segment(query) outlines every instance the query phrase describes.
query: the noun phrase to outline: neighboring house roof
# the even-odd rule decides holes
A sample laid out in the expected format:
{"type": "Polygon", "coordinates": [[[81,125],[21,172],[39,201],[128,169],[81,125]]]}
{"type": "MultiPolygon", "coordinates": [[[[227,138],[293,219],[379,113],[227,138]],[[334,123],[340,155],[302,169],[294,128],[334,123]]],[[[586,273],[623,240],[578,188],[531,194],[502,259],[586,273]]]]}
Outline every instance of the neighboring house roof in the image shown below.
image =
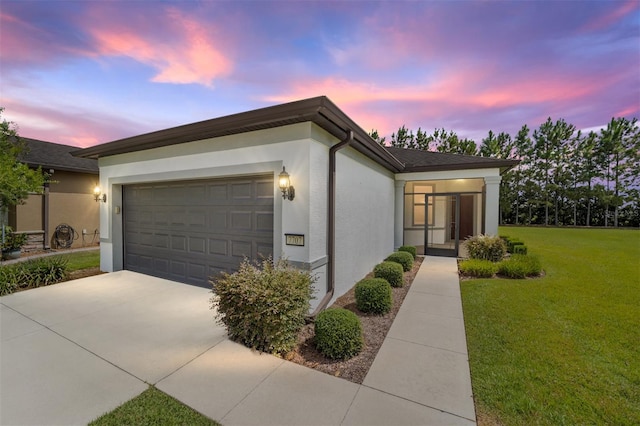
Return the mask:
{"type": "Polygon", "coordinates": [[[46,172],[48,169],[95,174],[99,174],[99,169],[97,160],[88,158],[77,158],[70,153],[79,149],[77,147],[49,142],[28,138],[22,137],[27,149],[20,156],[21,161],[32,167],[42,167],[46,172]]]}
{"type": "Polygon", "coordinates": [[[350,129],[354,135],[354,148],[393,172],[410,172],[488,168],[498,167],[505,170],[519,163],[514,160],[504,160],[482,157],[437,153],[417,150],[383,147],[375,141],[332,102],[325,95],[307,99],[231,115],[126,138],[72,152],[76,156],[95,159],[101,157],[134,152],[189,142],[310,121],[314,123],[339,139],[345,139],[350,129]]]}
{"type": "Polygon", "coordinates": [[[518,164],[519,160],[509,160],[485,157],[436,152],[413,149],[390,147],[385,147],[392,155],[405,164],[403,172],[419,172],[449,170],[475,169],[484,168],[493,168],[508,169],[518,164]]]}

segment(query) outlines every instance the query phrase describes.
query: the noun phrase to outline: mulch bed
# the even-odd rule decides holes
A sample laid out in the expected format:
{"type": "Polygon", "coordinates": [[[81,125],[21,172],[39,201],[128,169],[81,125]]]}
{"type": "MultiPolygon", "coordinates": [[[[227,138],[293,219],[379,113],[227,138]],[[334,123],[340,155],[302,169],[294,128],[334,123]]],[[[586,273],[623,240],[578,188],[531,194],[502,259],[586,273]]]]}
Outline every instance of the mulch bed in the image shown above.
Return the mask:
{"type": "MultiPolygon", "coordinates": [[[[358,384],[362,383],[378,352],[396,316],[422,262],[422,258],[417,258],[412,269],[404,274],[404,286],[400,288],[392,288],[393,304],[390,312],[384,315],[375,315],[362,313],[356,308],[354,288],[336,300],[331,306],[344,308],[353,311],[360,319],[363,330],[365,344],[361,353],[350,359],[342,361],[338,361],[326,358],[316,350],[314,342],[314,324],[307,324],[298,335],[298,346],[292,351],[285,355],[285,359],[296,363],[358,384]]],[[[373,277],[372,273],[366,277],[373,277]]]]}

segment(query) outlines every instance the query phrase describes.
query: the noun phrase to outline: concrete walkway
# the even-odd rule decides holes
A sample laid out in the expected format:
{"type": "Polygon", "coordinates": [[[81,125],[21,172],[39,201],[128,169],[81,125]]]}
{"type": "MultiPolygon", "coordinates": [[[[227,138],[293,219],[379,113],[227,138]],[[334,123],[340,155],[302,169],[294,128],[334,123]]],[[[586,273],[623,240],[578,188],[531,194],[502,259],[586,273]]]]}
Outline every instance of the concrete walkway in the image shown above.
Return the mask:
{"type": "Polygon", "coordinates": [[[1,351],[0,360],[0,424],[84,424],[140,393],[151,384],[224,425],[413,425],[474,424],[475,420],[455,260],[427,256],[379,353],[362,386],[272,356],[254,352],[226,339],[225,330],[215,324],[209,306],[209,290],[124,271],[97,276],[11,295],[0,298],[1,351]]]}

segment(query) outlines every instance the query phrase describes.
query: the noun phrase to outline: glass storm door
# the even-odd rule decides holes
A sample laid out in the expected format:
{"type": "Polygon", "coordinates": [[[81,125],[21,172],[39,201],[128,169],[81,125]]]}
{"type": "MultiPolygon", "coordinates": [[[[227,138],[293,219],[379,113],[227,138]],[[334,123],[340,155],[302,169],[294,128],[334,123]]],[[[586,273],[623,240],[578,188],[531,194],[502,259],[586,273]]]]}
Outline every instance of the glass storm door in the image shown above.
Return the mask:
{"type": "Polygon", "coordinates": [[[448,256],[454,257],[458,255],[459,244],[460,198],[459,194],[451,195],[426,195],[425,206],[425,255],[448,256]]]}

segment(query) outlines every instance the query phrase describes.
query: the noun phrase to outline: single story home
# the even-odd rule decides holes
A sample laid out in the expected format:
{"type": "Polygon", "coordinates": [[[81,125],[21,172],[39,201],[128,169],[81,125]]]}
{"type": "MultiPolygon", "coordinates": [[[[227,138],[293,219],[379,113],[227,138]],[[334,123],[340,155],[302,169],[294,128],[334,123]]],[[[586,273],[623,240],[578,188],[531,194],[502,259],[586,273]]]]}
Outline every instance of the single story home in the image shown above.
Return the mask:
{"type": "Polygon", "coordinates": [[[19,159],[33,169],[39,168],[50,177],[41,193],[30,194],[24,203],[10,208],[8,214],[8,223],[15,231],[25,233],[29,236],[25,250],[71,247],[75,248],[99,243],[99,206],[92,193],[99,180],[98,160],[74,157],[70,152],[77,151],[77,147],[28,138],[21,138],[26,148],[19,159]]]}
{"type": "Polygon", "coordinates": [[[208,278],[222,271],[233,271],[245,257],[255,259],[264,256],[285,257],[295,266],[310,270],[317,278],[314,308],[321,309],[350,288],[395,249],[404,244],[420,246],[421,253],[457,256],[460,240],[477,233],[497,234],[500,173],[514,165],[514,161],[382,147],[326,97],[322,96],[217,118],[132,137],[80,150],[73,155],[99,160],[100,182],[104,195],[100,216],[101,268],[106,271],[126,269],[190,284],[209,286],[208,278]]]}

